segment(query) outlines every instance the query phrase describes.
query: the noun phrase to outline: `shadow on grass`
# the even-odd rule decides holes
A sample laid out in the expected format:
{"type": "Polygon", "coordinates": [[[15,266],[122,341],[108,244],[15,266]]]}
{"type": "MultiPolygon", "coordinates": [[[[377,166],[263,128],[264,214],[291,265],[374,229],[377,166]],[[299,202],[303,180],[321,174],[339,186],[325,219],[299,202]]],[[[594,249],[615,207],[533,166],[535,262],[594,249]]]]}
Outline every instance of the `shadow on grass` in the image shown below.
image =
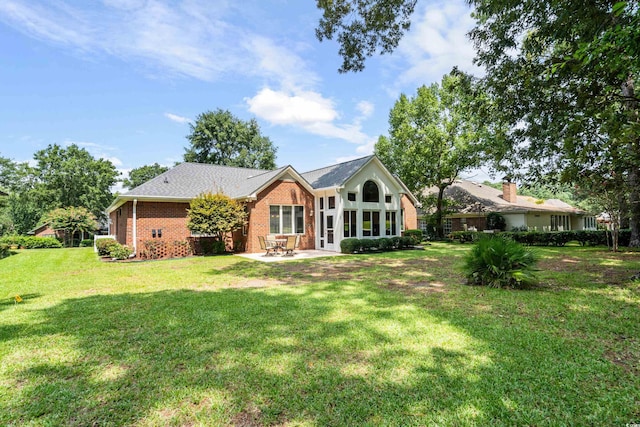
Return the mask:
{"type": "MultiPolygon", "coordinates": [[[[583,385],[592,383],[593,375],[606,375],[605,367],[582,369],[583,357],[564,348],[562,340],[537,331],[507,331],[500,322],[477,325],[455,313],[441,312],[436,316],[395,294],[377,288],[344,283],[278,289],[230,289],[200,292],[184,290],[139,294],[100,295],[68,300],[42,311],[42,321],[31,328],[29,337],[21,337],[11,328],[2,331],[21,348],[6,358],[5,372],[13,373],[3,386],[12,391],[0,394],[0,423],[56,425],[252,425],[301,424],[321,425],[540,424],[558,423],[578,424],[590,418],[595,423],[611,419],[615,397],[610,394],[610,384],[590,386],[586,394],[583,385]],[[590,399],[594,407],[580,406],[590,399]]],[[[620,386],[627,390],[636,383],[624,382],[620,386]]],[[[629,409],[620,412],[617,417],[629,416],[629,409]]],[[[628,399],[616,402],[628,406],[628,399]]]]}
{"type": "Polygon", "coordinates": [[[17,304],[24,305],[28,305],[31,299],[32,300],[43,296],[39,293],[30,293],[28,294],[17,294],[7,298],[0,300],[0,311],[13,306],[17,304]],[[18,295],[20,300],[18,302],[18,295]]]}
{"type": "MultiPolygon", "coordinates": [[[[321,425],[347,425],[376,424],[393,425],[422,424],[427,413],[431,419],[455,417],[471,396],[479,408],[481,420],[490,399],[485,396],[483,379],[489,372],[466,361],[476,353],[464,343],[456,350],[402,344],[391,326],[409,333],[425,333],[394,297],[377,292],[350,291],[346,302],[336,285],[284,294],[251,290],[225,290],[218,292],[183,291],[92,297],[69,300],[45,311],[46,320],[31,332],[30,342],[38,338],[46,348],[32,349],[34,356],[20,355],[21,360],[7,360],[13,371],[10,399],[5,393],[0,410],[2,424],[117,425],[143,423],[163,425],[202,422],[206,424],[265,425],[300,422],[321,425]]],[[[499,413],[509,412],[498,400],[499,413]]]]}

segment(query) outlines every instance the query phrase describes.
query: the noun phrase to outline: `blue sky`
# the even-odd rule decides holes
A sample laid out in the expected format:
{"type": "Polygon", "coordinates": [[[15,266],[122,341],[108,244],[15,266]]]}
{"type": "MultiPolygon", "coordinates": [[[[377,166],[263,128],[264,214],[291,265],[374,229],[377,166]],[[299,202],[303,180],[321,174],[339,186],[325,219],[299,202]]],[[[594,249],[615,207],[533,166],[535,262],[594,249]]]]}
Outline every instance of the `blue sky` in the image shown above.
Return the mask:
{"type": "Polygon", "coordinates": [[[389,111],[401,92],[413,95],[418,87],[438,80],[454,66],[478,75],[482,72],[472,64],[474,49],[465,35],[474,24],[464,0],[419,1],[411,30],[394,54],[370,59],[363,73],[337,74],[341,62],[335,42],[317,42],[314,30],[320,15],[314,0],[233,1],[219,0],[47,0],[1,0],[0,5],[0,49],[3,59],[0,65],[0,155],[18,161],[29,161],[35,152],[52,144],[79,144],[97,157],[109,158],[125,175],[129,169],[156,162],[169,166],[182,159],[191,120],[204,111],[222,108],[245,120],[256,117],[263,133],[278,147],[277,165],[291,164],[301,172],[370,154],[379,135],[387,133],[389,111]]]}

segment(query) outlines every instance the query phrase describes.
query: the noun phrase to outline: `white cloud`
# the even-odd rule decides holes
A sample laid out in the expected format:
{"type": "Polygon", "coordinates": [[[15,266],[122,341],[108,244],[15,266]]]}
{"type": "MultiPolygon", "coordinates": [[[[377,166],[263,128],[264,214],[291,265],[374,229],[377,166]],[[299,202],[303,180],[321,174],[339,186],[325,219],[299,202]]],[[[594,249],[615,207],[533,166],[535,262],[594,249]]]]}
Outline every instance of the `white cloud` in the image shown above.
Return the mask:
{"type": "Polygon", "coordinates": [[[30,36],[88,54],[108,54],[140,64],[152,74],[187,76],[206,81],[214,81],[226,75],[258,76],[276,80],[285,87],[303,84],[312,84],[318,80],[317,76],[309,71],[303,60],[284,44],[279,46],[273,41],[231,23],[227,20],[237,6],[227,0],[187,1],[176,3],[163,0],[103,0],[101,8],[87,2],[73,3],[60,0],[43,6],[22,0],[3,0],[0,4],[0,20],[30,36]]]}
{"type": "Polygon", "coordinates": [[[475,22],[471,16],[471,10],[463,0],[451,0],[444,2],[425,2],[425,7],[416,10],[410,31],[401,42],[396,52],[409,66],[404,66],[397,80],[397,85],[419,85],[437,82],[455,66],[464,71],[480,76],[484,71],[473,64],[475,52],[472,42],[468,39],[467,34],[473,27],[475,22]]]}
{"type": "Polygon", "coordinates": [[[373,113],[375,109],[374,105],[370,102],[366,101],[361,101],[357,104],[356,108],[359,112],[361,115],[361,119],[365,119],[370,117],[373,113]]]}
{"type": "Polygon", "coordinates": [[[263,88],[252,98],[245,99],[250,111],[258,117],[272,124],[294,126],[302,129],[312,134],[330,138],[335,138],[358,144],[367,144],[371,138],[364,133],[358,119],[351,123],[335,123],[340,116],[336,109],[333,101],[316,92],[299,90],[291,92],[283,90],[277,91],[267,88],[263,88]]]}
{"type": "Polygon", "coordinates": [[[261,118],[268,121],[273,124],[284,125],[292,125],[306,126],[320,122],[324,123],[334,121],[338,116],[332,101],[322,97],[319,93],[311,91],[299,91],[296,93],[291,93],[284,91],[277,91],[267,88],[263,88],[252,98],[245,99],[249,107],[249,111],[261,118]]]}
{"type": "Polygon", "coordinates": [[[164,116],[170,120],[177,123],[184,124],[188,123],[192,123],[192,120],[186,117],[181,116],[170,113],[164,113],[164,116]]]}

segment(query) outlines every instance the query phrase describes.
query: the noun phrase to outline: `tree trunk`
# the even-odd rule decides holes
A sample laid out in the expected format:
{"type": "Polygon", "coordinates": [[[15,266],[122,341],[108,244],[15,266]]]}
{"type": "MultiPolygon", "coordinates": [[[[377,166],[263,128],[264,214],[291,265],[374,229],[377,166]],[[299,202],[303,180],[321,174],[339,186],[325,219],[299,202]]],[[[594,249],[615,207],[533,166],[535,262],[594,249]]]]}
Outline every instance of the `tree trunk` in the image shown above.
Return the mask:
{"type": "MultiPolygon", "coordinates": [[[[629,151],[631,156],[630,168],[628,176],[629,188],[630,189],[629,198],[630,209],[629,222],[631,233],[629,247],[640,247],[640,142],[638,134],[629,138],[629,151]]],[[[632,123],[640,121],[639,114],[638,103],[635,97],[634,79],[630,74],[627,80],[622,86],[622,94],[627,98],[626,107],[629,112],[629,119],[632,123]]]]}
{"type": "Polygon", "coordinates": [[[630,211],[629,222],[631,233],[629,247],[640,247],[640,170],[635,166],[631,172],[630,170],[629,179],[630,192],[629,197],[630,211]]]}
{"type": "Polygon", "coordinates": [[[446,186],[444,187],[439,187],[438,198],[437,197],[436,208],[435,218],[436,226],[436,233],[439,239],[444,237],[443,224],[443,212],[442,212],[444,192],[446,186]]]}

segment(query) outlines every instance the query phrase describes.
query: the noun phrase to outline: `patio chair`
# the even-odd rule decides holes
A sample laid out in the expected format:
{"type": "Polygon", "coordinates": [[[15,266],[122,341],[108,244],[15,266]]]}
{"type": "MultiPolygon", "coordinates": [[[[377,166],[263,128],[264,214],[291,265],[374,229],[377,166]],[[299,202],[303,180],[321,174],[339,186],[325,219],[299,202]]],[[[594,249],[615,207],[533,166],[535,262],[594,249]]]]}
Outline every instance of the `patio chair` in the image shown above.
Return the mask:
{"type": "Polygon", "coordinates": [[[283,249],[285,251],[284,255],[294,255],[293,251],[296,249],[297,236],[288,236],[287,239],[286,243],[283,249]]]}
{"type": "Polygon", "coordinates": [[[278,248],[275,244],[271,242],[267,243],[264,237],[262,236],[258,236],[260,246],[262,250],[266,251],[265,256],[269,256],[270,254],[275,255],[275,252],[276,254],[278,248]]]}

